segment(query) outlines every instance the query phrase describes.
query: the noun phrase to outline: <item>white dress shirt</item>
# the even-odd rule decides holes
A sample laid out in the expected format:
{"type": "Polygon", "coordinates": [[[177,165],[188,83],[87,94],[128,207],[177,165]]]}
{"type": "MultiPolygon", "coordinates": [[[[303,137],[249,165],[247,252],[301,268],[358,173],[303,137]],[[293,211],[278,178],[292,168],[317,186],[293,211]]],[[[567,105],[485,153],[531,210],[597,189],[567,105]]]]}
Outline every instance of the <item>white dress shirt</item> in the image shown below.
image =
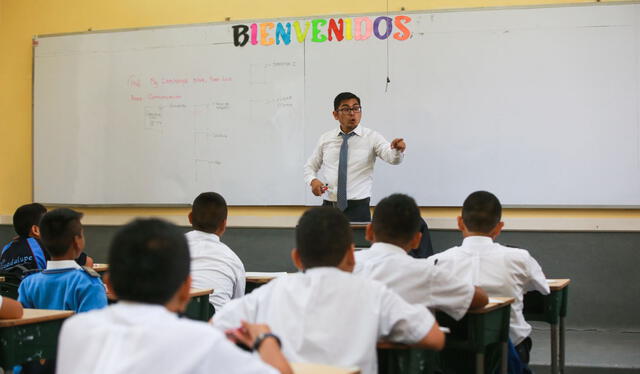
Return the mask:
{"type": "MultiPolygon", "coordinates": [[[[356,134],[348,139],[347,194],[347,200],[356,200],[370,197],[372,188],[374,164],[377,156],[391,164],[399,164],[403,159],[403,152],[391,148],[390,143],[381,135],[375,131],[359,125],[352,131],[356,134]]],[[[329,188],[324,198],[329,201],[337,201],[338,170],[340,149],[343,141],[340,126],[321,135],[316,147],[304,167],[304,179],[307,186],[315,177],[328,184],[329,188]],[[322,168],[323,178],[318,178],[317,174],[322,168]]]]}
{"type": "Polygon", "coordinates": [[[304,273],[290,274],[275,279],[244,297],[230,302],[213,319],[214,326],[223,330],[239,327],[241,320],[268,324],[273,332],[281,338],[283,352],[290,362],[305,362],[347,367],[358,366],[363,374],[377,374],[376,342],[381,339],[399,342],[414,343],[423,338],[431,329],[435,320],[427,308],[406,303],[403,299],[379,282],[359,277],[332,267],[311,268],[304,273]]]}
{"type": "Polygon", "coordinates": [[[243,296],[245,291],[245,270],[242,261],[228,246],[221,242],[217,235],[195,230],[186,233],[190,251],[191,261],[192,288],[201,289],[215,289],[210,296],[210,302],[218,312],[229,300],[243,296]]]}
{"type": "Polygon", "coordinates": [[[194,374],[203,373],[279,373],[275,369],[260,360],[258,356],[252,355],[239,349],[229,342],[224,335],[206,323],[178,317],[163,306],[121,301],[107,308],[73,316],[64,323],[60,333],[57,360],[57,373],[76,374],[107,373],[111,374],[150,373],[194,374]]]}
{"type": "Polygon", "coordinates": [[[469,279],[456,277],[453,271],[453,262],[441,261],[435,262],[432,258],[424,259],[416,259],[410,256],[400,247],[387,243],[374,243],[370,249],[365,249],[355,252],[356,262],[354,274],[379,281],[401,296],[409,303],[423,305],[431,309],[441,310],[458,320],[465,315],[473,299],[475,289],[469,279]]]}
{"type": "Polygon", "coordinates": [[[503,297],[513,297],[516,301],[511,305],[510,328],[510,338],[515,346],[531,334],[531,327],[525,320],[522,312],[523,308],[523,296],[526,292],[535,290],[545,294],[549,294],[549,288],[541,268],[535,259],[524,249],[506,247],[494,242],[490,237],[480,236],[472,236],[464,239],[461,246],[452,248],[431,257],[440,261],[454,261],[457,275],[461,277],[469,277],[474,285],[482,287],[490,296],[503,297]]]}

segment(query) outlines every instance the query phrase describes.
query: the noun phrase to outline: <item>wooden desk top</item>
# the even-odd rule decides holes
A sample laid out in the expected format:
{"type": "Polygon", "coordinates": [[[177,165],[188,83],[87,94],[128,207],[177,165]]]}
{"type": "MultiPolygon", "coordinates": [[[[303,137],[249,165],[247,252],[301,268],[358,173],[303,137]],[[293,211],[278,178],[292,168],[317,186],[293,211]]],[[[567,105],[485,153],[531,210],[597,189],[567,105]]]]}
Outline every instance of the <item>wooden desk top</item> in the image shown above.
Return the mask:
{"type": "Polygon", "coordinates": [[[109,267],[109,265],[104,263],[94,263],[93,265],[93,269],[97,272],[104,272],[108,271],[109,267]]]}
{"type": "Polygon", "coordinates": [[[37,323],[47,321],[68,318],[75,313],[72,311],[50,310],[40,309],[24,309],[24,313],[22,318],[18,319],[0,319],[0,328],[22,325],[37,323]]]}
{"type": "Polygon", "coordinates": [[[547,279],[548,284],[551,291],[558,291],[566,287],[570,284],[571,280],[569,279],[547,279]]]}
{"type": "Polygon", "coordinates": [[[200,296],[209,295],[213,293],[215,291],[212,289],[197,289],[191,288],[190,291],[190,296],[191,298],[200,296]]]}
{"type": "Polygon", "coordinates": [[[360,374],[360,370],[356,368],[345,368],[323,365],[319,364],[303,363],[290,363],[291,366],[295,374],[360,374]]]}
{"type": "Polygon", "coordinates": [[[286,272],[246,272],[246,276],[245,278],[247,282],[254,283],[262,284],[267,283],[277,277],[286,274],[286,272]]]}
{"type": "Polygon", "coordinates": [[[514,298],[508,297],[491,297],[489,303],[481,309],[470,310],[466,313],[471,314],[484,314],[494,310],[505,306],[510,304],[514,302],[514,298]],[[491,301],[496,300],[496,303],[491,301]]]}

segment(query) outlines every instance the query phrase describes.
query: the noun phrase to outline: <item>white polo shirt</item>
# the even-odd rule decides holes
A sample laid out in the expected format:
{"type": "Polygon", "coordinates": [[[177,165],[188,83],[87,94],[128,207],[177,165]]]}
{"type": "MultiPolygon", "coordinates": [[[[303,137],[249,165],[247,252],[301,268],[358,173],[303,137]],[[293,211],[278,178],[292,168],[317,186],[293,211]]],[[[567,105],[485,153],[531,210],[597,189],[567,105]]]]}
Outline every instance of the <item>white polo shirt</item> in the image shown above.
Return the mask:
{"type": "MultiPolygon", "coordinates": [[[[377,156],[390,164],[400,164],[403,159],[403,152],[391,148],[390,143],[379,133],[359,124],[353,131],[354,135],[348,141],[347,188],[347,199],[352,200],[364,199],[371,196],[374,166],[377,156]]],[[[324,197],[327,201],[337,201],[337,193],[338,171],[340,150],[343,140],[340,135],[341,131],[339,126],[322,134],[312,154],[304,166],[304,180],[308,186],[322,168],[323,178],[319,178],[330,187],[324,197]]]]}
{"type": "Polygon", "coordinates": [[[465,276],[469,277],[474,285],[482,287],[490,296],[503,297],[513,297],[516,301],[511,305],[510,328],[510,337],[515,346],[530,335],[531,327],[525,320],[522,312],[523,308],[523,293],[536,290],[544,294],[549,294],[549,288],[544,274],[539,264],[526,250],[507,247],[494,242],[490,237],[480,236],[472,236],[464,239],[461,246],[452,248],[431,257],[440,261],[454,261],[457,275],[461,277],[465,276]]]}
{"type": "Polygon", "coordinates": [[[436,321],[427,308],[406,303],[403,299],[379,282],[359,277],[332,267],[320,267],[310,269],[303,273],[289,274],[276,279],[240,299],[229,302],[213,319],[214,326],[223,330],[240,327],[240,320],[268,324],[273,332],[281,338],[283,352],[289,361],[316,363],[347,367],[358,366],[363,374],[377,374],[376,342],[381,339],[399,342],[414,343],[425,337],[436,321]]]}
{"type": "Polygon", "coordinates": [[[215,289],[208,299],[218,312],[230,299],[242,297],[245,291],[245,270],[242,261],[228,246],[221,242],[217,235],[195,230],[186,233],[190,251],[191,261],[192,288],[201,289],[215,289]]]}
{"type": "Polygon", "coordinates": [[[473,299],[475,288],[467,277],[457,277],[454,272],[453,261],[435,261],[431,258],[423,259],[416,259],[410,256],[400,247],[387,243],[374,243],[369,249],[365,249],[355,252],[356,262],[354,274],[379,281],[401,296],[409,303],[423,305],[431,309],[441,310],[458,320],[465,315],[473,299]]]}
{"type": "Polygon", "coordinates": [[[206,323],[178,317],[163,306],[120,301],[116,304],[103,309],[80,314],[72,317],[64,323],[59,337],[57,361],[57,372],[67,374],[80,374],[103,373],[118,374],[143,373],[202,374],[214,372],[225,373],[279,373],[276,369],[261,361],[259,357],[240,350],[227,340],[224,335],[206,323]]]}

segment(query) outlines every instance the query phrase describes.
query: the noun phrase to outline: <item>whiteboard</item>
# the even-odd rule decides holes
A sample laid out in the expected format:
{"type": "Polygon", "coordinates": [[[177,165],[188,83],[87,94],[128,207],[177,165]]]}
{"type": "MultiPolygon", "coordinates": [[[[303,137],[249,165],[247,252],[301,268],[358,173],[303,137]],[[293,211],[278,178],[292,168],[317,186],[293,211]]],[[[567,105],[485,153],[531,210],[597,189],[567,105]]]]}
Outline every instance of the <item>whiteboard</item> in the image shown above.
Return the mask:
{"type": "Polygon", "coordinates": [[[351,91],[362,97],[362,125],[377,130],[387,138],[404,137],[408,146],[403,164],[392,166],[377,160],[372,203],[393,192],[409,193],[423,206],[459,206],[470,192],[481,189],[492,191],[508,206],[640,207],[640,62],[640,5],[626,4],[410,13],[412,37],[406,41],[369,39],[362,41],[292,43],[288,45],[234,47],[230,23],[41,37],[34,51],[34,201],[58,204],[188,204],[199,192],[213,190],[222,193],[230,205],[317,205],[320,201],[303,182],[302,168],[321,134],[337,125],[331,116],[333,98],[341,91],[351,91]]]}

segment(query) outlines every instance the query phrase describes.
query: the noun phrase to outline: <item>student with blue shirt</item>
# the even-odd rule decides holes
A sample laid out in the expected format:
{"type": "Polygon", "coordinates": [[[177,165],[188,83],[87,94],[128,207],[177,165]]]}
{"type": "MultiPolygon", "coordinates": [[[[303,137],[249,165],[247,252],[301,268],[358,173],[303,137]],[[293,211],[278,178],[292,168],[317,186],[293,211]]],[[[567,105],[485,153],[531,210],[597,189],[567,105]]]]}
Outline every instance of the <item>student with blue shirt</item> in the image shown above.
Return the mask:
{"type": "Polygon", "coordinates": [[[107,306],[107,300],[104,286],[98,274],[89,267],[81,267],[74,261],[83,251],[85,244],[81,222],[82,214],[67,208],[59,208],[44,215],[40,224],[40,232],[43,243],[53,259],[47,262],[47,269],[24,279],[18,288],[19,300],[25,308],[71,310],[77,313],[101,308],[107,306]]]}
{"type": "MultiPolygon", "coordinates": [[[[41,241],[39,224],[42,217],[47,213],[47,209],[41,204],[37,203],[31,203],[19,207],[15,212],[13,216],[13,223],[14,229],[17,235],[12,241],[3,247],[0,258],[0,271],[13,273],[21,276],[27,271],[41,270],[45,269],[50,256],[45,247],[41,241]]],[[[93,260],[83,252],[74,260],[80,265],[92,266],[93,260]]]]}

